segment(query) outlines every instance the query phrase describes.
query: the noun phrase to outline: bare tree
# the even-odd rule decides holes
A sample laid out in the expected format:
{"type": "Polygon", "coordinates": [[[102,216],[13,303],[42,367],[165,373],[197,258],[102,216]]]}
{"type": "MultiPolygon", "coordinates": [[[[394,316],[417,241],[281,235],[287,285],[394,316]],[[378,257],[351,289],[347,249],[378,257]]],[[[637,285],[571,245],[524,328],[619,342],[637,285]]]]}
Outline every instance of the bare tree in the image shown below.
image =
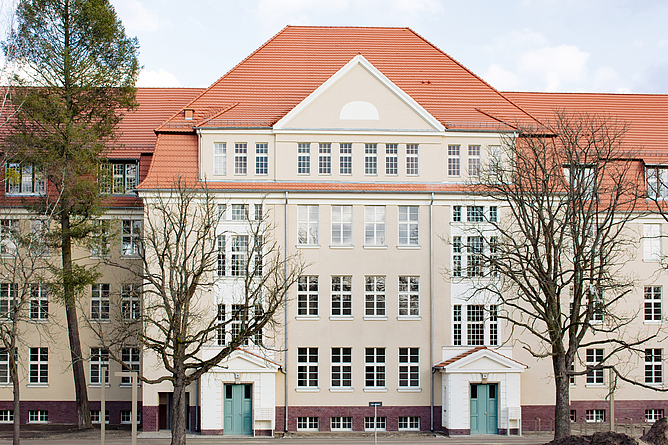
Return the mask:
{"type": "MultiPolygon", "coordinates": [[[[204,187],[177,180],[164,191],[144,192],[145,215],[141,251],[143,270],[135,275],[143,284],[141,314],[121,305],[117,327],[106,332],[97,331],[104,345],[141,345],[151,358],[155,357],[166,373],[158,378],[140,377],[147,383],[172,382],[173,388],[172,445],[184,445],[186,428],[186,387],[217,365],[239,347],[251,342],[260,347],[263,331],[274,325],[276,312],[284,305],[289,288],[295,283],[305,267],[299,256],[284,256],[277,241],[273,237],[273,228],[267,213],[251,220],[246,206],[245,228],[235,233],[222,233],[218,230],[221,209],[215,196],[204,187]],[[214,283],[222,274],[231,275],[236,291],[232,298],[232,311],[221,313],[213,292],[214,283]],[[221,349],[212,357],[207,359],[202,356],[203,347],[217,343],[221,349]],[[230,333],[229,341],[216,341],[222,333],[230,333]],[[224,245],[231,242],[231,253],[228,258],[224,245]]],[[[114,358],[115,351],[110,348],[110,355],[114,358]]]]}
{"type": "Polygon", "coordinates": [[[512,335],[534,358],[551,358],[555,382],[555,438],[570,435],[570,405],[569,376],[597,373],[602,376],[604,369],[612,369],[621,380],[637,384],[616,361],[622,353],[644,353],[640,346],[657,336],[659,332],[641,333],[627,328],[637,313],[620,308],[636,283],[624,270],[625,263],[635,255],[638,236],[628,226],[638,215],[636,204],[643,187],[643,175],[622,144],[627,125],[610,117],[556,112],[553,120],[542,127],[518,128],[518,133],[504,139],[497,152],[493,151],[487,164],[470,181],[475,196],[498,203],[499,215],[483,215],[481,207],[473,206],[474,219],[481,222],[467,225],[466,234],[458,240],[467,254],[467,264],[451,274],[470,281],[472,290],[469,296],[486,297],[498,304],[498,318],[507,320],[513,332],[520,331],[523,335],[512,335]],[[581,350],[604,346],[606,353],[594,363],[583,360],[581,350]],[[572,367],[576,359],[586,367],[576,372],[572,367]]]}

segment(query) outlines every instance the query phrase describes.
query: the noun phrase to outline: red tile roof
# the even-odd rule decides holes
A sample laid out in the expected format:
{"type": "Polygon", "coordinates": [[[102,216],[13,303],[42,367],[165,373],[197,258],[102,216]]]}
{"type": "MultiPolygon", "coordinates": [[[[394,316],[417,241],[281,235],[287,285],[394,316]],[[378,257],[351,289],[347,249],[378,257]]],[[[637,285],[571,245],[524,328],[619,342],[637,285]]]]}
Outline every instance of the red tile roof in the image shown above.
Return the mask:
{"type": "Polygon", "coordinates": [[[518,361],[504,355],[492,349],[490,349],[485,346],[478,346],[474,348],[464,352],[463,353],[434,365],[434,368],[444,368],[456,362],[477,352],[483,350],[487,350],[504,358],[510,360],[523,366],[527,368],[527,366],[518,361]]]}

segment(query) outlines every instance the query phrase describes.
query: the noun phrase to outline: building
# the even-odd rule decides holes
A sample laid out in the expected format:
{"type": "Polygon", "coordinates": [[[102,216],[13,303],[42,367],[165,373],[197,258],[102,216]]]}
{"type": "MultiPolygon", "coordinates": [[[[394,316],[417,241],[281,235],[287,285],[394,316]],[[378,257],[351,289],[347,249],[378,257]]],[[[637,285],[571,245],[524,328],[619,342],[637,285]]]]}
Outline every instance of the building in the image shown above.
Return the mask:
{"type": "MultiPolygon", "coordinates": [[[[637,165],[658,170],[667,164],[662,145],[667,127],[668,96],[642,95],[501,93],[408,28],[287,27],[204,91],[169,90],[176,103],[162,106],[161,93],[139,101],[162,112],[149,121],[136,116],[123,122],[129,141],[146,141],[142,149],[119,159],[140,160],[137,193],[148,202],[177,178],[205,184],[224,207],[219,232],[233,237],[242,234],[245,218],[270,217],[276,241],[289,254],[298,252],[310,265],[293,290],[276,332],[266,332],[262,348],[252,344],[240,349],[188,390],[188,427],[206,434],[270,434],[276,431],[358,431],[378,429],[390,431],[444,431],[450,434],[499,434],[534,429],[537,417],[546,424],[553,415],[554,393],[549,360],[532,359],[510,336],[512,331],[494,316],[497,306],[492,299],[469,300],[467,283],[448,273],[468,260],[450,241],[464,234],[466,221],[496,217],[502,210],[495,201],[473,200],[465,186],[469,174],[478,170],[518,122],[536,123],[560,107],[619,115],[631,124],[628,143],[637,148],[637,165]],[[370,402],[383,402],[376,424],[370,402]]],[[[662,290],[665,279],[652,253],[661,252],[661,239],[627,265],[638,277],[638,286],[625,303],[633,311],[654,308],[634,325],[640,330],[663,323],[662,290]]],[[[588,376],[576,376],[571,387],[571,409],[575,420],[598,421],[609,418],[607,375],[596,372],[591,383],[588,376]]],[[[621,384],[616,393],[615,417],[651,421],[668,410],[668,399],[664,394],[621,384]]],[[[142,417],[144,432],[170,427],[172,384],[142,385],[142,417]]],[[[209,298],[212,311],[222,305],[230,315],[239,278],[232,261],[224,263],[209,298]]],[[[629,362],[630,372],[642,376],[650,366],[651,384],[664,385],[662,343],[652,344],[651,362],[629,362]]],[[[649,215],[632,226],[639,233],[662,233],[663,219],[649,215]]],[[[152,357],[145,356],[141,364],[145,375],[155,377],[163,372],[152,357]]],[[[134,197],[130,206],[112,210],[129,219],[142,211],[134,197]]],[[[202,355],[212,354],[233,335],[225,331],[202,355]]],[[[50,391],[31,395],[36,406],[46,406],[50,391]]],[[[221,243],[221,254],[233,258],[235,243],[221,243]]],[[[127,394],[112,397],[127,404],[127,394]]]]}

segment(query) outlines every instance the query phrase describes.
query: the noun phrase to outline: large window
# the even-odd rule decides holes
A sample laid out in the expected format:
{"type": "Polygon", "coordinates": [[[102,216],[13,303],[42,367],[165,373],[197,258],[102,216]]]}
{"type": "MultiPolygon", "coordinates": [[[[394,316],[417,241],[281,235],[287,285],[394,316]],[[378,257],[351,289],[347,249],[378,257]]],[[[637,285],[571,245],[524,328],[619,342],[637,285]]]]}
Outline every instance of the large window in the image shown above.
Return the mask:
{"type": "Polygon", "coordinates": [[[469,176],[480,176],[480,156],[481,150],[480,145],[468,145],[468,172],[469,176]]]}
{"type": "Polygon", "coordinates": [[[319,239],[318,240],[319,230],[318,224],[319,220],[319,205],[298,205],[298,243],[304,245],[318,245],[319,239]]]}
{"type": "Polygon", "coordinates": [[[331,210],[332,212],[332,245],[352,245],[352,206],[332,206],[331,210]]]}
{"type": "Polygon", "coordinates": [[[310,174],[310,143],[298,143],[297,173],[300,174],[310,174]]]}
{"type": "Polygon", "coordinates": [[[373,143],[368,143],[370,144],[365,144],[365,159],[364,157],[365,173],[367,175],[377,175],[377,144],[373,143]]]}
{"type": "Polygon", "coordinates": [[[662,349],[645,349],[645,383],[652,384],[663,384],[662,363],[662,349]]]}
{"type": "Polygon", "coordinates": [[[331,174],[331,168],[332,164],[331,155],[331,143],[320,143],[319,146],[318,169],[320,175],[327,175],[331,174]]]}
{"type": "Polygon", "coordinates": [[[231,276],[245,276],[249,242],[249,235],[232,235],[231,258],[231,276]]]}
{"type": "Polygon", "coordinates": [[[90,349],[90,384],[101,384],[102,376],[102,371],[104,368],[104,382],[109,384],[109,372],[108,368],[109,364],[109,354],[108,350],[95,347],[90,349]]]}
{"type": "Polygon", "coordinates": [[[406,144],[406,175],[418,175],[419,171],[418,144],[406,144]]]}
{"type": "Polygon", "coordinates": [[[31,284],[30,311],[30,320],[37,320],[46,321],[48,318],[49,305],[48,300],[48,285],[44,284],[35,284],[31,284]]]}
{"type": "Polygon", "coordinates": [[[341,175],[348,175],[352,174],[352,143],[339,143],[339,171],[341,175]]]}
{"type": "Polygon", "coordinates": [[[416,317],[420,315],[420,294],[419,277],[415,276],[399,276],[399,316],[412,316],[416,317]]]}
{"type": "Polygon", "coordinates": [[[140,254],[141,236],[141,220],[122,220],[122,255],[127,256],[135,256],[140,254]]]}
{"type": "Polygon", "coordinates": [[[249,218],[249,204],[232,204],[232,221],[247,221],[249,218]]]}
{"type": "Polygon", "coordinates": [[[108,194],[128,194],[133,192],[138,182],[138,165],[136,161],[113,161],[109,163],[101,164],[100,179],[101,180],[100,189],[101,193],[108,194]]]}
{"type": "Polygon", "coordinates": [[[235,143],[235,155],[234,159],[235,175],[247,175],[247,143],[235,143]]]}
{"type": "Polygon", "coordinates": [[[385,245],[386,210],[384,206],[364,206],[365,214],[365,245],[385,245]]]}
{"type": "Polygon", "coordinates": [[[34,195],[44,195],[46,192],[46,179],[34,168],[32,164],[22,164],[9,162],[6,166],[6,193],[9,195],[34,195]]]}
{"type": "Polygon", "coordinates": [[[473,346],[490,345],[494,346],[499,344],[498,315],[498,305],[492,305],[488,306],[477,304],[463,305],[457,304],[453,306],[453,335],[452,340],[454,345],[464,345],[473,346]]]}
{"type": "MultiPolygon", "coordinates": [[[[593,367],[597,365],[603,361],[604,351],[603,349],[586,349],[586,367],[593,367]]],[[[604,369],[591,369],[587,374],[587,384],[604,384],[604,369]]]]}
{"type": "Polygon", "coordinates": [[[385,348],[373,347],[365,348],[365,387],[370,388],[382,388],[386,386],[386,359],[385,348]]]}
{"type": "Polygon", "coordinates": [[[30,348],[29,377],[29,383],[34,384],[48,384],[48,348],[40,347],[30,348]]]}
{"type": "Polygon", "coordinates": [[[298,316],[318,316],[318,276],[300,276],[298,279],[298,316]]]}
{"type": "Polygon", "coordinates": [[[485,313],[483,305],[467,305],[467,344],[473,346],[484,345],[485,341],[485,319],[484,317],[485,313]]]}
{"type": "Polygon", "coordinates": [[[91,288],[91,319],[96,320],[109,320],[110,298],[110,285],[107,283],[103,284],[93,284],[91,288]]]}
{"type": "Polygon", "coordinates": [[[0,219],[0,255],[14,255],[16,252],[17,241],[19,233],[19,219],[0,219]]]}
{"type": "Polygon", "coordinates": [[[352,387],[352,348],[348,347],[337,347],[332,349],[331,354],[331,360],[332,364],[331,371],[331,386],[336,388],[347,387],[352,387]]]}
{"type": "MultiPolygon", "coordinates": [[[[140,351],[138,347],[134,347],[130,348],[121,348],[121,359],[124,365],[128,367],[139,375],[140,369],[140,351]]],[[[121,377],[121,385],[130,385],[131,381],[130,377],[121,377]]],[[[123,371],[128,372],[124,368],[123,371]]],[[[135,383],[138,384],[138,381],[135,383]]]]}
{"type": "Polygon", "coordinates": [[[392,176],[398,174],[398,144],[386,144],[386,154],[385,158],[386,174],[392,176]]]}
{"type": "Polygon", "coordinates": [[[657,262],[661,260],[661,224],[643,224],[643,230],[644,234],[643,239],[643,260],[648,261],[657,262]]]}
{"type": "Polygon", "coordinates": [[[139,319],[140,315],[140,284],[123,284],[121,290],[121,314],[123,318],[127,320],[134,319],[139,319]]]}
{"type": "Polygon", "coordinates": [[[399,206],[399,245],[418,245],[419,241],[419,206],[399,206]]]}
{"type": "Polygon", "coordinates": [[[647,322],[662,322],[662,286],[644,286],[644,320],[647,322]]]}
{"type": "Polygon", "coordinates": [[[385,276],[365,276],[365,316],[377,316],[384,317],[386,314],[385,276]]]}
{"type": "Polygon", "coordinates": [[[448,176],[460,176],[461,172],[460,163],[460,145],[448,145],[448,176]]]}
{"type": "Polygon", "coordinates": [[[303,347],[298,349],[298,374],[297,378],[299,387],[309,387],[314,388],[318,387],[318,348],[311,348],[303,347]]]}
{"type": "Polygon", "coordinates": [[[256,143],[255,155],[256,175],[268,175],[268,143],[256,143]]]}
{"type": "Polygon", "coordinates": [[[16,301],[18,293],[18,283],[0,283],[0,317],[7,317],[11,316],[11,312],[14,308],[16,301]]]}
{"type": "Polygon", "coordinates": [[[352,316],[352,276],[331,276],[331,316],[352,316]]]}
{"type": "Polygon", "coordinates": [[[226,143],[214,143],[214,175],[226,175],[226,165],[227,161],[226,152],[226,143]]]}
{"type": "Polygon", "coordinates": [[[399,387],[420,387],[419,370],[419,348],[399,348],[399,387]]]}
{"type": "Polygon", "coordinates": [[[484,240],[482,236],[467,236],[467,276],[472,277],[481,277],[484,275],[483,266],[483,252],[484,240]]]}

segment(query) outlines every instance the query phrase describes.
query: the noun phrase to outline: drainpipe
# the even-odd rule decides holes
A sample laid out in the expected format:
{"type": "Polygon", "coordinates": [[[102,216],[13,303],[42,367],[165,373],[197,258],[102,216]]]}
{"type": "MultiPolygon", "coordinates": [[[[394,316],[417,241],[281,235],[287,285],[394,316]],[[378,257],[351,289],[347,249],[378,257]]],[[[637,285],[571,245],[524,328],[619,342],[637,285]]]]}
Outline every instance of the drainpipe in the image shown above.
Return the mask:
{"type": "MultiPolygon", "coordinates": [[[[284,346],[285,350],[284,361],[284,368],[285,372],[284,385],[284,435],[289,437],[288,426],[288,355],[289,351],[288,344],[288,295],[285,291],[284,300],[284,346]]],[[[288,266],[287,262],[288,254],[288,191],[285,192],[284,221],[284,236],[285,244],[284,249],[285,253],[284,274],[284,279],[287,283],[288,273],[288,266]]]]}
{"type": "Polygon", "coordinates": [[[433,356],[434,332],[434,282],[433,265],[434,261],[433,246],[433,212],[434,194],[432,191],[429,210],[430,218],[430,247],[429,251],[430,261],[430,356],[429,360],[430,372],[430,429],[432,433],[434,430],[434,387],[433,356]]]}

